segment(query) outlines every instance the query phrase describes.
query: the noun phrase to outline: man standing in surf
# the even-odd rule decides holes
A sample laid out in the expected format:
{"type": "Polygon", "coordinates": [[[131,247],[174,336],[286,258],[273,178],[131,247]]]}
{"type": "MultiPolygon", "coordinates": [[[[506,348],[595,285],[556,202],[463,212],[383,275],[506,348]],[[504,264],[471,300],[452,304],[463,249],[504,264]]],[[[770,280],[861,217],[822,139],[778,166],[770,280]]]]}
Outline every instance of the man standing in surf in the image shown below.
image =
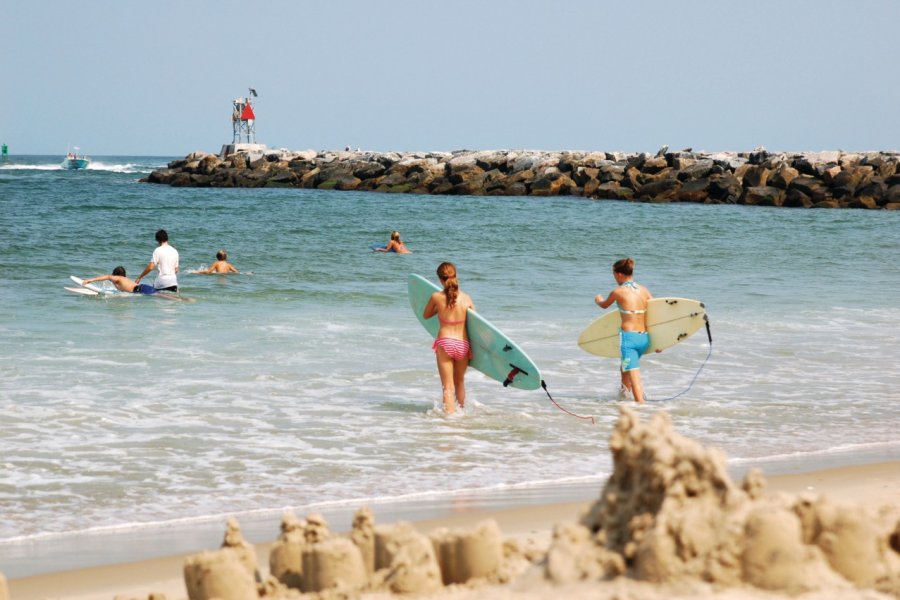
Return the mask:
{"type": "Polygon", "coordinates": [[[455,266],[449,262],[443,262],[437,269],[437,275],[441,282],[444,290],[434,292],[424,309],[423,316],[426,320],[438,314],[440,327],[432,347],[435,352],[438,370],[442,384],[444,412],[452,415],[458,402],[461,409],[465,409],[465,393],[464,378],[472,353],[466,330],[467,310],[476,310],[469,295],[460,290],[455,266]]]}
{"type": "Polygon", "coordinates": [[[152,255],[151,260],[141,274],[135,279],[135,283],[139,283],[142,278],[153,270],[158,268],[158,274],[154,286],[158,290],[178,292],[177,273],[179,269],[179,255],[176,249],[169,245],[167,230],[161,229],[156,232],[155,237],[158,244],[152,255]]]}
{"type": "Polygon", "coordinates": [[[647,288],[633,281],[634,260],[630,257],[616,261],[613,265],[613,275],[618,285],[606,299],[599,293],[595,298],[595,303],[603,309],[608,308],[612,303],[616,302],[621,318],[620,342],[621,362],[621,380],[624,393],[631,392],[636,403],[643,403],[645,399],[639,367],[640,358],[648,349],[650,341],[646,319],[647,306],[652,296],[647,288]]]}

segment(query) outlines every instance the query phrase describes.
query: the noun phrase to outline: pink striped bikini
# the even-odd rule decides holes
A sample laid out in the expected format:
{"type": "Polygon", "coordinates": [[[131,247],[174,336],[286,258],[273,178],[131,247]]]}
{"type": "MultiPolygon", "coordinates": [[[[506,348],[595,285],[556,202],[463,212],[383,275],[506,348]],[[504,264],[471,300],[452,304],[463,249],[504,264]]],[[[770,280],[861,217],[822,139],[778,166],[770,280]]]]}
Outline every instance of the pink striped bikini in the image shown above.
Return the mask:
{"type": "MultiPolygon", "coordinates": [[[[452,360],[461,360],[464,358],[472,359],[472,353],[470,343],[466,340],[462,340],[451,338],[437,338],[433,344],[432,349],[436,352],[439,347],[445,351],[452,360]]],[[[466,323],[465,319],[458,321],[446,321],[439,318],[441,325],[462,325],[466,323]]]]}
{"type": "Polygon", "coordinates": [[[461,360],[464,358],[472,359],[472,353],[470,343],[466,340],[461,340],[450,338],[437,338],[433,344],[432,348],[436,353],[438,348],[442,348],[452,360],[461,360]]]}

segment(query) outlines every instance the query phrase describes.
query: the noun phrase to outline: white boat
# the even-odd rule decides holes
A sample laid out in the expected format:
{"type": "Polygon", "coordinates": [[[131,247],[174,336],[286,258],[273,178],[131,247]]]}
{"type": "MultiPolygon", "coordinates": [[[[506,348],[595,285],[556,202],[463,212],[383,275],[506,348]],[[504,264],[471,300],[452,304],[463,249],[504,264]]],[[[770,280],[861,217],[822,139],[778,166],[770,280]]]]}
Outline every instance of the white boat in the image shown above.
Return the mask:
{"type": "Polygon", "coordinates": [[[65,158],[61,164],[61,167],[66,170],[71,170],[86,169],[90,163],[90,158],[83,154],[78,154],[79,147],[74,147],[75,152],[68,152],[65,158]]]}

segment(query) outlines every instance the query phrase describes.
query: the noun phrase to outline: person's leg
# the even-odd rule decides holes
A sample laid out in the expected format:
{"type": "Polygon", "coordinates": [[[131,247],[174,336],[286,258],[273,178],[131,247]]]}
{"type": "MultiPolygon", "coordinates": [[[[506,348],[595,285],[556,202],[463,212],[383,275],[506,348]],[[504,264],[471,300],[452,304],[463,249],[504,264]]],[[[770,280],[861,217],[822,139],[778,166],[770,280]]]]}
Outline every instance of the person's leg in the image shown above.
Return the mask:
{"type": "Polygon", "coordinates": [[[453,361],[453,375],[455,390],[455,397],[461,409],[465,409],[465,399],[466,395],[464,378],[468,365],[469,361],[468,357],[462,359],[453,361]]]}
{"type": "Polygon", "coordinates": [[[634,397],[635,402],[640,403],[644,402],[643,386],[639,369],[632,369],[623,373],[630,380],[630,387],[634,397]]]}
{"type": "Polygon", "coordinates": [[[442,397],[444,410],[448,414],[452,414],[455,410],[455,398],[456,394],[454,380],[454,365],[452,360],[443,348],[438,347],[435,354],[436,356],[437,366],[441,381],[443,393],[442,397]]]}
{"type": "Polygon", "coordinates": [[[621,380],[621,384],[620,393],[631,393],[631,383],[630,378],[624,370],[620,369],[621,380]]]}

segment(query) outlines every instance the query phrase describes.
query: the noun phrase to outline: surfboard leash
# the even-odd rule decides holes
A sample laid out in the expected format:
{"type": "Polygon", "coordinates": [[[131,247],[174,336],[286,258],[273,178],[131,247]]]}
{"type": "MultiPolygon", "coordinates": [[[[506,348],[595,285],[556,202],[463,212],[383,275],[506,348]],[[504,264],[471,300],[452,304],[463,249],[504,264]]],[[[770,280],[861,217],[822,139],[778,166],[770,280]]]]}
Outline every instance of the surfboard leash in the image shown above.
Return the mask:
{"type": "MultiPolygon", "coordinates": [[[[541,382],[541,386],[553,404],[559,409],[565,413],[580,419],[590,420],[591,424],[595,424],[594,416],[584,416],[573,413],[559,405],[552,397],[547,389],[546,382],[542,379],[541,382]]],[[[519,373],[523,373],[527,376],[528,372],[510,363],[511,370],[504,381],[502,382],[504,387],[508,387],[519,373]]]]}
{"type": "Polygon", "coordinates": [[[710,325],[708,315],[704,315],[704,318],[706,330],[708,336],[709,346],[708,354],[700,366],[686,389],[674,396],[660,400],[658,402],[664,402],[673,400],[687,393],[692,387],[703,369],[706,365],[710,358],[712,353],[712,339],[710,325]]]}
{"type": "Polygon", "coordinates": [[[580,419],[589,420],[593,426],[595,424],[595,420],[593,416],[585,416],[576,414],[566,409],[557,403],[550,394],[547,388],[545,381],[542,378],[541,382],[541,386],[545,392],[552,403],[559,409],[565,413],[580,419]]]}

